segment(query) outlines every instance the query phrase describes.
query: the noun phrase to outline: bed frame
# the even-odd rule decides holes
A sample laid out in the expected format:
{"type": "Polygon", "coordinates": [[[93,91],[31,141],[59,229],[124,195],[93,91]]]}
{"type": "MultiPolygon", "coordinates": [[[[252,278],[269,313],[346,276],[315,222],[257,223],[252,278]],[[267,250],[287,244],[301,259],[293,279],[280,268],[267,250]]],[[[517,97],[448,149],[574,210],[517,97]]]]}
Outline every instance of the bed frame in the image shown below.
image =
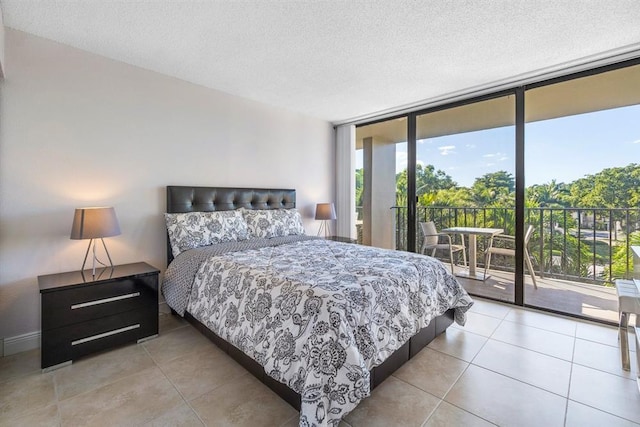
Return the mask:
{"type": "MultiPolygon", "coordinates": [[[[166,213],[180,213],[202,211],[232,210],[242,207],[249,209],[274,209],[295,207],[296,195],[294,189],[264,189],[213,187],[167,186],[166,213]]],[[[453,323],[453,310],[449,310],[442,315],[436,318],[426,327],[421,330],[380,365],[371,369],[371,391],[444,331],[453,323]]],[[[210,330],[187,312],[185,318],[214,343],[296,409],[300,410],[301,396],[286,385],[275,380],[268,376],[261,365],[210,330]]],[[[173,259],[167,235],[167,254],[168,264],[173,259]]]]}

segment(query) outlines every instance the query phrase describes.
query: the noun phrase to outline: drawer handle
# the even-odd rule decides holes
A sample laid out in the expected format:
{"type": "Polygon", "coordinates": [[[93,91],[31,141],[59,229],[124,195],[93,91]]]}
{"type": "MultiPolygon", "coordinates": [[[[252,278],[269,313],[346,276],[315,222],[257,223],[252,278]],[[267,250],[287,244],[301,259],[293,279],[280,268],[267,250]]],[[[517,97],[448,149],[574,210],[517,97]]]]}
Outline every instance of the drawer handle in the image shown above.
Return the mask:
{"type": "Polygon", "coordinates": [[[108,298],[97,300],[87,302],[73,305],[71,306],[71,310],[83,308],[91,306],[103,304],[111,302],[125,299],[132,298],[140,296],[140,292],[134,292],[136,293],[127,294],[108,298]]]}
{"type": "Polygon", "coordinates": [[[113,335],[121,333],[135,329],[140,328],[140,324],[135,324],[122,328],[95,335],[77,340],[76,341],[72,341],[71,345],[73,346],[81,344],[99,339],[113,335]]]}

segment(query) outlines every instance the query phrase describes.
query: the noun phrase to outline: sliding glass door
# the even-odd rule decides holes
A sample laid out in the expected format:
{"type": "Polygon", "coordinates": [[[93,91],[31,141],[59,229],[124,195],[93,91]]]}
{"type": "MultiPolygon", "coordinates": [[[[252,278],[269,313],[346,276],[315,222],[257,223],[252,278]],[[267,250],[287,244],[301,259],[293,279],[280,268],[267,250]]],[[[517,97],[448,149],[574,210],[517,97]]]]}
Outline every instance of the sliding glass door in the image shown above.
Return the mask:
{"type": "MultiPolygon", "coordinates": [[[[515,95],[511,94],[451,108],[437,110],[418,115],[416,119],[416,200],[417,242],[419,251],[426,236],[420,223],[433,223],[439,232],[454,229],[459,231],[449,232],[455,252],[454,271],[466,289],[473,294],[514,302],[514,257],[509,255],[514,242],[502,236],[513,236],[515,228],[515,95]],[[492,252],[492,248],[502,249],[492,252]]],[[[440,248],[434,254],[448,265],[452,262],[449,250],[440,248]]],[[[425,253],[430,254],[434,252],[427,247],[425,253]]],[[[447,237],[441,237],[442,242],[448,242],[447,237]]]]}
{"type": "MultiPolygon", "coordinates": [[[[640,59],[526,86],[450,105],[441,106],[357,127],[358,166],[356,171],[359,241],[367,245],[421,252],[425,239],[424,224],[451,236],[455,256],[452,264],[449,250],[439,249],[433,254],[452,268],[470,294],[613,323],[617,321],[617,301],[613,284],[617,278],[631,277],[633,267],[630,246],[640,244],[640,89],[640,59]]],[[[432,255],[432,247],[423,252],[432,255]]]]}
{"type": "Polygon", "coordinates": [[[640,65],[629,67],[533,88],[526,91],[526,199],[528,208],[525,221],[536,230],[528,245],[528,251],[538,283],[537,288],[525,286],[525,304],[581,316],[614,322],[618,321],[617,300],[614,284],[615,279],[629,277],[631,269],[630,244],[640,243],[640,84],[640,65]]]}

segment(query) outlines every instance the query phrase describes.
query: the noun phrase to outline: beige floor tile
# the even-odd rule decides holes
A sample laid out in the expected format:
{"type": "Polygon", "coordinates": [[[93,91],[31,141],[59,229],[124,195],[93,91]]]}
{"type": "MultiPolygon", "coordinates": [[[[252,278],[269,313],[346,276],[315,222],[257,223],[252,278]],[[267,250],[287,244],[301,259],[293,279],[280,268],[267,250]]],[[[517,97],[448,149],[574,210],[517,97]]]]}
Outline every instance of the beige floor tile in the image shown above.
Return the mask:
{"type": "Polygon", "coordinates": [[[438,397],[443,398],[448,391],[470,363],[429,348],[425,348],[392,375],[398,378],[438,397]]]}
{"type": "Polygon", "coordinates": [[[165,301],[163,301],[159,303],[159,313],[167,314],[171,313],[171,309],[165,301]]]}
{"type": "Polygon", "coordinates": [[[493,317],[500,319],[504,319],[512,309],[512,306],[507,305],[488,300],[482,299],[477,297],[473,297],[474,303],[469,312],[473,312],[493,317]]]}
{"type": "Polygon", "coordinates": [[[0,426],[17,426],[40,427],[56,427],[60,425],[60,422],[57,405],[55,404],[43,408],[35,410],[24,416],[13,419],[6,422],[1,416],[0,418],[0,426]]]}
{"type": "Polygon", "coordinates": [[[638,427],[638,424],[632,422],[582,404],[569,400],[567,410],[565,427],[601,427],[605,426],[618,427],[638,427]]]}
{"type": "Polygon", "coordinates": [[[0,384],[0,421],[7,420],[23,416],[56,403],[56,398],[54,384],[52,377],[50,373],[44,374],[38,372],[11,380],[0,384]]]}
{"type": "Polygon", "coordinates": [[[370,396],[362,401],[353,411],[345,416],[345,420],[353,427],[400,426],[421,426],[435,410],[440,401],[438,398],[392,376],[387,378],[384,382],[374,389],[370,396]]]}
{"type": "Polygon", "coordinates": [[[159,333],[163,334],[175,329],[183,327],[189,325],[187,321],[183,318],[177,315],[173,315],[169,313],[160,312],[159,317],[159,333]]]}
{"type": "MultiPolygon", "coordinates": [[[[577,323],[576,337],[586,340],[600,343],[615,347],[619,347],[618,328],[609,326],[592,323],[582,322],[577,323]]],[[[635,352],[635,346],[633,346],[635,335],[630,331],[628,335],[630,346],[630,350],[635,352]]]]}
{"type": "Polygon", "coordinates": [[[576,339],[576,342],[573,361],[578,364],[607,372],[627,378],[635,379],[638,371],[637,360],[634,353],[630,353],[631,371],[624,371],[622,368],[620,349],[615,347],[591,341],[576,339]]]}
{"type": "Polygon", "coordinates": [[[184,404],[175,408],[156,418],[144,426],[150,427],[198,427],[204,425],[192,409],[188,405],[184,404]]]}
{"type": "Polygon", "coordinates": [[[571,371],[571,363],[563,360],[542,354],[520,347],[494,340],[489,340],[472,362],[474,364],[509,377],[563,396],[567,398],[571,371]]]}
{"type": "Polygon", "coordinates": [[[22,376],[40,371],[40,348],[0,358],[0,383],[22,376]]]}
{"type": "Polygon", "coordinates": [[[182,356],[205,346],[212,346],[213,344],[203,335],[190,325],[183,328],[175,329],[156,338],[146,342],[143,344],[153,359],[160,365],[168,362],[178,357],[182,356]]]}
{"type": "Polygon", "coordinates": [[[570,399],[640,424],[640,394],[635,380],[628,379],[615,375],[574,364],[572,374],[569,397],[570,399]]]}
{"type": "Polygon", "coordinates": [[[163,372],[180,392],[186,400],[190,400],[214,389],[248,373],[247,371],[222,351],[213,345],[209,347],[205,347],[169,362],[162,366],[163,372]]]}
{"type": "Polygon", "coordinates": [[[468,332],[461,329],[448,328],[446,332],[442,334],[428,344],[428,348],[430,348],[455,357],[465,361],[470,362],[478,353],[482,347],[488,340],[488,338],[468,332]]]}
{"type": "Polygon", "coordinates": [[[506,320],[558,333],[571,336],[575,336],[577,322],[574,320],[549,314],[526,309],[513,308],[505,318],[506,320]]]}
{"type": "Polygon", "coordinates": [[[59,403],[59,407],[62,425],[84,425],[99,426],[138,425],[153,420],[157,415],[181,405],[184,401],[176,390],[157,367],[153,367],[137,374],[124,378],[95,390],[68,399],[59,403]]]}
{"type": "Polygon", "coordinates": [[[483,336],[490,337],[501,323],[501,319],[473,312],[467,312],[467,320],[464,327],[454,323],[450,326],[453,328],[457,328],[483,336]]]}
{"type": "Polygon", "coordinates": [[[562,426],[564,422],[566,399],[557,395],[504,376],[477,366],[471,365],[460,378],[445,398],[446,401],[475,415],[501,426],[515,426],[522,427],[531,426],[540,427],[562,426]]]}
{"type": "Polygon", "coordinates": [[[130,375],[138,373],[155,365],[152,359],[141,345],[134,344],[74,361],[72,365],[61,368],[52,372],[59,400],[64,400],[71,397],[103,386],[130,375]]]}
{"type": "Polygon", "coordinates": [[[491,339],[493,339],[521,347],[565,360],[571,361],[573,356],[573,351],[575,338],[570,336],[508,321],[504,321],[497,329],[491,339]]]}
{"type": "Polygon", "coordinates": [[[252,376],[247,374],[232,382],[218,388],[190,402],[190,404],[206,425],[243,427],[264,426],[279,426],[286,422],[294,416],[296,411],[267,387],[252,376]]]}
{"type": "Polygon", "coordinates": [[[476,427],[484,427],[495,426],[493,424],[446,402],[442,401],[435,411],[424,425],[424,427],[449,427],[453,426],[476,427]]]}

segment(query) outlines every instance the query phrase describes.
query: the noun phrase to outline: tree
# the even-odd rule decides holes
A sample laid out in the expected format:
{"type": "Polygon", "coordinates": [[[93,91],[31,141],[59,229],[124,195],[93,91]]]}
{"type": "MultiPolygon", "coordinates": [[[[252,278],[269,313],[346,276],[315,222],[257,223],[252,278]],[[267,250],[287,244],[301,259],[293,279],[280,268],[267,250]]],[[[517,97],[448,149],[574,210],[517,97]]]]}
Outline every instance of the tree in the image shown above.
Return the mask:
{"type": "Polygon", "coordinates": [[[424,206],[430,206],[428,205],[439,206],[457,207],[466,206],[471,206],[473,202],[472,193],[467,187],[451,187],[451,188],[441,189],[435,192],[425,193],[420,196],[419,195],[418,204],[424,206]]]}
{"type": "Polygon", "coordinates": [[[557,183],[555,179],[552,179],[549,183],[543,184],[537,184],[527,188],[527,198],[535,203],[538,207],[565,207],[569,206],[569,201],[568,203],[570,193],[569,186],[563,183],[557,183]]]}
{"type": "MultiPolygon", "coordinates": [[[[416,164],[416,193],[419,198],[424,195],[429,195],[437,193],[440,190],[458,187],[457,183],[448,175],[443,170],[436,170],[433,165],[426,165],[416,164]]],[[[396,175],[396,192],[398,200],[397,206],[406,206],[407,184],[407,168],[396,175]]]]}
{"type": "Polygon", "coordinates": [[[364,180],[364,168],[359,168],[361,169],[356,169],[355,174],[355,193],[356,207],[361,207],[356,209],[357,210],[358,220],[362,220],[363,213],[361,208],[363,205],[364,180]]]}
{"type": "Polygon", "coordinates": [[[627,251],[627,246],[640,246],[640,230],[627,235],[627,240],[629,241],[619,245],[614,248],[614,253],[612,258],[611,273],[611,278],[626,278],[627,274],[627,271],[633,271],[633,256],[631,251],[627,251]]]}
{"type": "Polygon", "coordinates": [[[640,165],[632,163],[624,167],[607,168],[593,175],[588,175],[573,182],[570,186],[570,198],[571,204],[575,207],[598,208],[612,208],[635,207],[640,203],[640,165]]]}
{"type": "Polygon", "coordinates": [[[488,173],[479,178],[476,178],[471,190],[476,206],[497,206],[506,207],[514,205],[514,198],[512,194],[515,189],[515,181],[511,173],[504,171],[497,171],[499,172],[488,173]]]}
{"type": "Polygon", "coordinates": [[[356,169],[355,174],[355,185],[356,187],[355,192],[356,206],[363,206],[364,174],[364,168],[359,168],[361,169],[356,169]]]}

